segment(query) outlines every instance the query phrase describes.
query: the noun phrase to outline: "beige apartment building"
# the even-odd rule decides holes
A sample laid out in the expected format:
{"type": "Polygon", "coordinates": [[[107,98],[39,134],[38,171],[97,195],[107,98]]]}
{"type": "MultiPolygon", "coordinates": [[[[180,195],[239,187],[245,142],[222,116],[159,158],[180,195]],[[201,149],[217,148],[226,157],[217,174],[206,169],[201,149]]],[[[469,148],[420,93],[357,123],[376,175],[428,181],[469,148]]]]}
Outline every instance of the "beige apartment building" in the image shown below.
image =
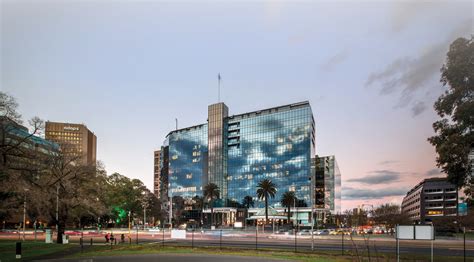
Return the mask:
{"type": "Polygon", "coordinates": [[[92,165],[96,163],[96,157],[97,139],[94,133],[89,130],[85,125],[81,124],[51,122],[47,121],[45,128],[45,139],[58,143],[63,146],[62,150],[68,154],[75,157],[80,157],[82,164],[92,165]]]}

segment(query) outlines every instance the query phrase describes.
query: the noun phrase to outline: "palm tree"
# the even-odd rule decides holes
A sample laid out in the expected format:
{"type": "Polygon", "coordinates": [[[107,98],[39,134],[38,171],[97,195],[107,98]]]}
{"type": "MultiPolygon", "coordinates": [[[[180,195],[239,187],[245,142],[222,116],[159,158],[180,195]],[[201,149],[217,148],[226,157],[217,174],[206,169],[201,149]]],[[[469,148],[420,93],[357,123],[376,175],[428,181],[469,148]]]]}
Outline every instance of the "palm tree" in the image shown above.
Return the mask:
{"type": "Polygon", "coordinates": [[[257,186],[257,196],[260,200],[264,198],[265,204],[265,218],[266,218],[265,222],[268,223],[268,199],[269,197],[274,198],[277,190],[275,185],[272,181],[268,179],[263,179],[265,180],[260,181],[258,185],[257,186]]]}
{"type": "Polygon", "coordinates": [[[281,205],[287,207],[288,209],[288,214],[287,212],[288,218],[288,224],[290,220],[291,207],[294,203],[296,198],[295,193],[296,192],[290,191],[286,191],[282,196],[281,200],[280,201],[281,205]]]}
{"type": "Polygon", "coordinates": [[[246,195],[248,196],[245,196],[242,202],[243,207],[244,205],[248,210],[250,207],[250,206],[254,207],[254,201],[252,196],[246,195]]]}
{"type": "MultiPolygon", "coordinates": [[[[254,201],[252,196],[247,195],[247,196],[244,197],[242,201],[242,205],[245,207],[246,207],[246,218],[248,218],[248,210],[250,207],[250,206],[254,207],[254,201]]],[[[245,225],[247,225],[247,221],[245,221],[245,225]]]]}
{"type": "Polygon", "coordinates": [[[219,189],[217,185],[213,183],[209,183],[204,187],[204,191],[203,193],[205,198],[209,201],[211,208],[211,225],[213,225],[213,205],[214,199],[218,199],[220,195],[220,193],[219,189]]]}

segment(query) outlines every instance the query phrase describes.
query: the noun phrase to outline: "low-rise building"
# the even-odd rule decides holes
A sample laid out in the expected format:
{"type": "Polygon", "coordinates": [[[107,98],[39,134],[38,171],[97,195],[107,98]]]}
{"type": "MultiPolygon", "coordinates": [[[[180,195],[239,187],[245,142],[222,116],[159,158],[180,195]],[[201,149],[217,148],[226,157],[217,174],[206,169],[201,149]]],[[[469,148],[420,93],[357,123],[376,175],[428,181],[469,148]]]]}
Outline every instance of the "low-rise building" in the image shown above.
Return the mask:
{"type": "Polygon", "coordinates": [[[410,219],[415,222],[429,222],[441,217],[457,216],[458,194],[456,186],[451,183],[445,178],[439,178],[429,178],[422,181],[407,193],[402,202],[402,213],[407,214],[410,219]]]}

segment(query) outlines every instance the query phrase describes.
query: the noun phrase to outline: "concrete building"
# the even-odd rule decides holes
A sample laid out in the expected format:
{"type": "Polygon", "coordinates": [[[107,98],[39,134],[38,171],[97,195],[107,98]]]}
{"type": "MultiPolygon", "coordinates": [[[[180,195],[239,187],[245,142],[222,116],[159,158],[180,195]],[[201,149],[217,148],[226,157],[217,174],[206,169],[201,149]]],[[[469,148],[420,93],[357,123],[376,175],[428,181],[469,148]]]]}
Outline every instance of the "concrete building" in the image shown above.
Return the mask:
{"type": "Polygon", "coordinates": [[[419,222],[423,223],[432,221],[437,218],[444,217],[456,216],[458,208],[458,194],[456,186],[446,180],[448,178],[430,178],[422,181],[407,193],[402,202],[402,213],[407,214],[410,219],[415,222],[419,222]]]}
{"type": "Polygon", "coordinates": [[[46,139],[58,143],[62,147],[61,150],[72,157],[79,157],[82,164],[91,165],[95,165],[96,161],[96,157],[97,139],[94,133],[89,130],[85,125],[81,124],[65,123],[53,122],[47,121],[45,128],[45,135],[46,139]]]}

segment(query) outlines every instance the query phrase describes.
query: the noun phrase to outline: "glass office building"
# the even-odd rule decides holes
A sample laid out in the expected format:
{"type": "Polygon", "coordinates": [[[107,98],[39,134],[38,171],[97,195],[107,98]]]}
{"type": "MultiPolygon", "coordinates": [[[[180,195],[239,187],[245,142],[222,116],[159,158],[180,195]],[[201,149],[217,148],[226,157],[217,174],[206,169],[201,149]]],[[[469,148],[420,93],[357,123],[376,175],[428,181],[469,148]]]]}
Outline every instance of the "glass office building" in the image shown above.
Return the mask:
{"type": "Polygon", "coordinates": [[[317,156],[313,159],[314,166],[315,184],[315,201],[314,208],[319,211],[326,212],[332,214],[337,214],[341,212],[341,175],[335,156],[325,156],[321,157],[317,156]]]}
{"type": "MultiPolygon", "coordinates": [[[[294,191],[302,206],[311,207],[314,203],[315,197],[311,196],[312,179],[316,179],[314,170],[315,142],[315,127],[313,115],[309,102],[302,102],[241,114],[228,116],[228,107],[222,102],[208,106],[208,119],[207,123],[173,131],[168,134],[161,150],[161,178],[161,196],[172,198],[178,196],[189,199],[196,196],[202,196],[204,186],[210,182],[218,185],[220,192],[220,200],[216,201],[215,207],[231,207],[233,203],[241,203],[245,196],[253,196],[256,207],[264,207],[264,202],[256,199],[256,188],[259,181],[270,178],[277,187],[277,193],[274,199],[269,199],[269,203],[272,207],[283,210],[280,204],[281,196],[287,191],[294,191]]],[[[333,190],[332,198],[337,195],[333,190]]]]}

